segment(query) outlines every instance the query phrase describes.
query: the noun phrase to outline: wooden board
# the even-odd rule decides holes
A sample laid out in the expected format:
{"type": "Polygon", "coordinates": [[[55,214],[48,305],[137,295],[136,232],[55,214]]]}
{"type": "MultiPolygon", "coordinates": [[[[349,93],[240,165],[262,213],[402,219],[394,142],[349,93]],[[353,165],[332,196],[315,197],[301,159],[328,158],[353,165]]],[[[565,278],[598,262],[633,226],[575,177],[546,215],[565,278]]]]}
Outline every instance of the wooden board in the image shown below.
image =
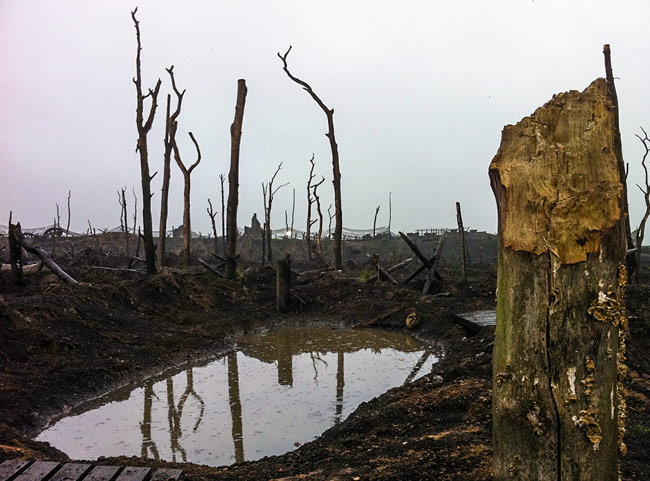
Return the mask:
{"type": "Polygon", "coordinates": [[[148,475],[151,471],[151,468],[143,467],[126,467],[119,475],[116,481],[143,481],[148,475]]]}
{"type": "Polygon", "coordinates": [[[478,310],[469,312],[451,315],[452,320],[475,333],[479,332],[485,326],[496,326],[496,310],[478,310]]]}
{"type": "Polygon", "coordinates": [[[0,481],[8,481],[20,473],[29,463],[29,461],[19,460],[5,460],[0,466],[0,481]]]}
{"type": "Polygon", "coordinates": [[[49,481],[75,481],[81,478],[86,472],[90,470],[92,466],[90,464],[72,463],[65,463],[52,477],[49,481]]]}
{"type": "Polygon", "coordinates": [[[111,481],[116,475],[121,468],[118,466],[95,466],[92,470],[84,479],[84,481],[111,481]]]}
{"type": "Polygon", "coordinates": [[[23,460],[7,460],[0,464],[0,481],[77,481],[83,479],[83,481],[143,481],[149,477],[148,481],[179,481],[183,473],[183,469],[172,469],[160,468],[152,473],[152,468],[146,467],[127,467],[123,469],[119,466],[94,466],[83,463],[71,463],[61,464],[57,462],[39,461],[34,462],[23,460]]]}
{"type": "Polygon", "coordinates": [[[151,481],[177,481],[181,478],[183,471],[182,469],[172,469],[162,468],[156,470],[150,480],[151,481]]]}
{"type": "Polygon", "coordinates": [[[49,461],[36,461],[14,478],[14,481],[40,481],[47,477],[58,467],[60,463],[49,461]]]}

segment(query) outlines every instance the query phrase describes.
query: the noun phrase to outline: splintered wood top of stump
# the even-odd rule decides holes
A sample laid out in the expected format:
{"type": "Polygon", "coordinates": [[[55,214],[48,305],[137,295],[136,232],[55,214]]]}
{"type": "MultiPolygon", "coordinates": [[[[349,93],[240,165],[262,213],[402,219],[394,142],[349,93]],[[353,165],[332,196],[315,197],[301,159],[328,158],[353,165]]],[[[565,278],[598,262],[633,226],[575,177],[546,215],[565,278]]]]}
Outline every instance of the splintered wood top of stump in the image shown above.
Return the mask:
{"type": "Polygon", "coordinates": [[[552,100],[515,125],[509,125],[504,128],[500,147],[489,168],[493,188],[498,199],[503,247],[540,254],[548,249],[556,255],[562,264],[572,264],[586,260],[588,254],[600,251],[601,236],[621,218],[621,200],[623,186],[615,150],[615,111],[606,80],[598,78],[582,92],[572,91],[555,95],[552,100]]]}

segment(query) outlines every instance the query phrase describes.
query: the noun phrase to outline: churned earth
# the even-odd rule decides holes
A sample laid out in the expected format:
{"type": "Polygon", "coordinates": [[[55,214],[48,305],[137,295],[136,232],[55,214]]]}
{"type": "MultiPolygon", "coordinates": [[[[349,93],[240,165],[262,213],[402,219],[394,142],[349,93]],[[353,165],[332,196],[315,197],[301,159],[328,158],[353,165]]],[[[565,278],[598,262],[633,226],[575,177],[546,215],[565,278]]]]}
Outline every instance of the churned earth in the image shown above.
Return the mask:
{"type": "MultiPolygon", "coordinates": [[[[0,390],[0,460],[19,457],[64,460],[68,457],[48,445],[31,440],[54,417],[120,386],[136,384],[164,369],[200,358],[210,359],[230,348],[239,335],[280,324],[350,326],[366,324],[368,328],[405,329],[405,318],[415,311],[420,323],[411,331],[417,338],[441,343],[446,353],[430,374],[360,405],[346,420],[325,432],[321,437],[287,454],[220,468],[187,464],[182,465],[188,480],[366,480],[486,480],[491,479],[491,359],[494,331],[487,327],[475,335],[452,321],[450,313],[494,308],[495,270],[493,266],[472,266],[468,284],[452,281],[457,274],[443,272],[445,297],[423,296],[414,288],[396,287],[384,282],[361,283],[358,270],[318,272],[294,277],[294,292],[306,304],[283,316],[275,311],[275,274],[271,268],[248,268],[238,281],[228,282],[203,269],[166,269],[151,277],[136,273],[113,273],[70,268],[70,273],[84,281],[77,285],[63,284],[49,273],[31,274],[22,288],[10,288],[6,278],[0,280],[0,390]]],[[[629,451],[621,463],[624,480],[646,479],[650,470],[650,316],[650,285],[647,280],[628,289],[628,312],[631,316],[628,344],[628,376],[625,381],[628,412],[626,441],[629,451]]],[[[172,465],[168,463],[133,458],[100,458],[99,463],[172,465]]]]}

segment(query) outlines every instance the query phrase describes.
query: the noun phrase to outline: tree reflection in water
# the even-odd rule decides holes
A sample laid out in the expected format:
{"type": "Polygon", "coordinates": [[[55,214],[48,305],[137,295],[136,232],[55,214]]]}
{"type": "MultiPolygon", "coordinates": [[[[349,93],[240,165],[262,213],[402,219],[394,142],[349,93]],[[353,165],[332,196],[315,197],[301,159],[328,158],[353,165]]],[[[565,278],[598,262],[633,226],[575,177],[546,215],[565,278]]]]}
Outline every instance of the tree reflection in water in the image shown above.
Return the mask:
{"type": "Polygon", "coordinates": [[[228,380],[231,416],[232,420],[232,437],[234,442],[235,456],[236,463],[243,463],[245,458],[244,456],[243,435],[242,410],[239,386],[239,377],[237,359],[237,352],[232,352],[227,356],[228,362],[228,380]]]}
{"type": "Polygon", "coordinates": [[[344,379],[344,352],[340,350],[337,354],[337,366],[336,389],[336,407],[334,420],[334,424],[340,424],[343,410],[343,400],[345,380],[344,379]]]}
{"type": "Polygon", "coordinates": [[[362,329],[342,330],[289,326],[238,338],[238,350],[214,362],[200,361],[195,365],[151,378],[134,391],[120,390],[112,396],[99,400],[86,411],[63,418],[39,435],[38,440],[48,442],[73,458],[86,459],[109,455],[139,455],[144,459],[203,463],[215,466],[258,459],[264,456],[281,454],[314,438],[334,424],[343,422],[344,417],[358,405],[389,389],[422,376],[437,360],[438,351],[405,334],[362,329]]]}
{"type": "Polygon", "coordinates": [[[158,460],[160,459],[157,447],[151,436],[152,408],[153,398],[155,395],[153,388],[154,381],[150,380],[145,384],[144,393],[144,405],[143,422],[139,424],[142,435],[141,457],[144,459],[149,459],[149,452],[150,450],[154,460],[158,460]]]}
{"type": "MultiPolygon", "coordinates": [[[[201,396],[195,392],[193,381],[193,369],[186,369],[186,388],[176,405],[174,398],[174,387],[172,377],[166,379],[167,402],[167,408],[172,461],[176,461],[177,453],[183,462],[187,462],[187,454],[180,442],[182,435],[182,429],[181,422],[184,408],[189,396],[193,396],[201,407],[192,431],[196,432],[203,419],[205,408],[205,403],[201,396]]],[[[160,460],[159,452],[156,444],[153,440],[151,431],[153,398],[158,399],[154,391],[154,381],[150,380],[144,386],[144,406],[143,421],[140,425],[140,430],[142,435],[141,454],[142,459],[149,459],[150,452],[154,460],[160,460]]]]}

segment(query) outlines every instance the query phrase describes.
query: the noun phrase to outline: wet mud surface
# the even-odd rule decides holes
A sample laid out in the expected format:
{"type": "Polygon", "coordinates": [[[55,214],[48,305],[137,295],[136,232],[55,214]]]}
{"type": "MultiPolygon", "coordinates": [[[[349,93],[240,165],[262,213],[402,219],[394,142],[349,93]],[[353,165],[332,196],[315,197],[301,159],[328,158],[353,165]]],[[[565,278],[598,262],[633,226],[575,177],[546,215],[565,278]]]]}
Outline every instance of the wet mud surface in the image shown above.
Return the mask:
{"type": "MultiPolygon", "coordinates": [[[[64,285],[47,273],[32,275],[22,289],[4,288],[0,300],[0,460],[18,457],[65,460],[67,456],[48,445],[31,440],[52,418],[121,386],[134,386],[175,365],[181,373],[184,363],[211,358],[228,350],[242,333],[261,332],[274,325],[320,325],[336,327],[370,324],[369,328],[405,329],[405,318],[415,311],[420,324],[411,330],[416,337],[442,344],[445,356],[434,365],[431,373],[360,405],[348,418],[326,431],[322,436],[286,454],[222,467],[182,464],[188,480],[333,480],[380,479],[491,480],[491,358],[494,330],[488,326],[475,335],[450,320],[450,313],[493,308],[496,278],[490,266],[476,266],[470,273],[470,283],[463,285],[447,280],[448,297],[423,296],[416,290],[379,283],[360,283],[353,272],[315,274],[296,278],[294,292],[306,303],[290,314],[280,316],[275,310],[273,269],[249,268],[238,282],[227,282],[201,270],[166,270],[152,277],[131,273],[118,275],[87,271],[76,273],[86,281],[76,286],[64,285]]],[[[623,480],[646,479],[650,469],[650,343],[650,284],[631,285],[627,295],[631,329],[628,344],[629,373],[625,383],[628,411],[626,442],[629,454],[622,461],[623,480]]],[[[98,462],[137,465],[173,465],[152,459],[128,458],[103,458],[98,462]]]]}

